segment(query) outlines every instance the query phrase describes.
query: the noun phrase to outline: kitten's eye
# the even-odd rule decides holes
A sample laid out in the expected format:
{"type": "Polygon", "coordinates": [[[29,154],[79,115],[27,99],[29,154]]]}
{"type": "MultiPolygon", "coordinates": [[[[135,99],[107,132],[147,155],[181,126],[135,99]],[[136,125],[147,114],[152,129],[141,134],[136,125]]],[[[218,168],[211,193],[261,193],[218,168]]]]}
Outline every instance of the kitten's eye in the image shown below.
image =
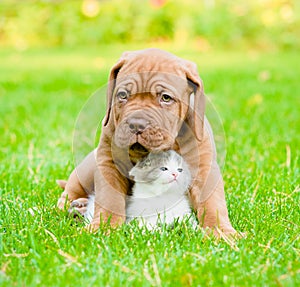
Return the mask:
{"type": "Polygon", "coordinates": [[[161,167],[160,169],[161,171],[165,171],[169,169],[166,167],[161,167]]]}
{"type": "Polygon", "coordinates": [[[182,172],[184,170],[181,168],[176,169],[179,171],[177,172],[182,172]]]}

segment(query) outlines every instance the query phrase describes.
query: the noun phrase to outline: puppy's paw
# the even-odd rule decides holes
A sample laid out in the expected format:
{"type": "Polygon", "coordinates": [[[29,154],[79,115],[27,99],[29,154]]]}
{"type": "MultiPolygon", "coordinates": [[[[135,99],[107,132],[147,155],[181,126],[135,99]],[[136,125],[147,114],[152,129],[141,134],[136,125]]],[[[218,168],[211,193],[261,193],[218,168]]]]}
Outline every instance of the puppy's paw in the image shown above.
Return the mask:
{"type": "Polygon", "coordinates": [[[63,191],[59,199],[58,198],[57,206],[60,210],[64,210],[67,206],[69,203],[67,199],[68,196],[66,191],[63,191]]]}
{"type": "Polygon", "coordinates": [[[62,180],[56,180],[56,182],[63,190],[63,191],[59,199],[58,198],[57,206],[60,210],[64,210],[69,203],[67,197],[68,199],[68,194],[66,190],[65,189],[67,182],[68,181],[62,180]]]}
{"type": "Polygon", "coordinates": [[[85,231],[89,233],[95,234],[99,232],[100,232],[100,234],[105,236],[109,236],[114,229],[109,225],[103,224],[98,223],[100,222],[92,222],[85,226],[85,231]]]}
{"type": "Polygon", "coordinates": [[[123,216],[119,216],[115,215],[102,213],[94,218],[93,219],[85,228],[88,232],[92,233],[96,233],[99,229],[101,229],[101,233],[108,235],[114,230],[118,228],[125,222],[125,218],[123,216]]]}

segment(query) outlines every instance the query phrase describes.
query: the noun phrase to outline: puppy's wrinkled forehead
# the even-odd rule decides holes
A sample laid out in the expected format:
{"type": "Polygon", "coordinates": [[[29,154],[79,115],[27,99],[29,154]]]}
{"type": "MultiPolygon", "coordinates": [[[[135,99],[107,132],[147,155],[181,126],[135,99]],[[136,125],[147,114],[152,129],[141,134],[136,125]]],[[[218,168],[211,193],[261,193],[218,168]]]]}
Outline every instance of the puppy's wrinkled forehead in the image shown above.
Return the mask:
{"type": "Polygon", "coordinates": [[[173,74],[161,72],[147,71],[149,72],[142,72],[130,74],[123,77],[119,74],[116,80],[116,88],[117,90],[121,88],[126,90],[132,94],[143,93],[160,93],[164,91],[171,91],[174,95],[183,94],[187,90],[188,86],[186,78],[183,78],[173,74]]]}
{"type": "Polygon", "coordinates": [[[181,66],[181,59],[167,52],[154,50],[155,52],[150,54],[141,52],[133,54],[124,64],[119,71],[116,80],[116,87],[122,87],[129,91],[133,94],[140,93],[155,92],[159,93],[164,90],[168,90],[180,94],[186,90],[187,86],[187,81],[185,73],[181,66]]]}
{"type": "Polygon", "coordinates": [[[150,72],[160,72],[165,73],[172,74],[183,77],[186,76],[182,68],[182,59],[168,52],[157,49],[148,49],[134,52],[126,53],[123,56],[127,58],[127,60],[118,73],[121,77],[125,75],[137,73],[150,72]]]}

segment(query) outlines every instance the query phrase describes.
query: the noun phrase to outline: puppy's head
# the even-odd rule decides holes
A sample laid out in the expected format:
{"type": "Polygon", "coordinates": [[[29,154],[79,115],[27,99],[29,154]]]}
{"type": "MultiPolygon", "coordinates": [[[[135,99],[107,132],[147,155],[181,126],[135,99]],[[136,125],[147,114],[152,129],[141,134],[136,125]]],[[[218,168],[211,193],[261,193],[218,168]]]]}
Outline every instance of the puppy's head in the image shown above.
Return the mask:
{"type": "Polygon", "coordinates": [[[205,103],[202,81],[200,79],[197,70],[196,65],[190,62],[179,58],[169,53],[156,49],[148,49],[140,51],[124,53],[119,61],[112,69],[110,75],[110,80],[107,95],[107,112],[103,124],[111,127],[114,131],[114,141],[117,146],[122,147],[128,147],[136,151],[155,151],[166,150],[172,148],[184,122],[192,129],[197,140],[201,141],[203,136],[204,113],[205,103]]]}

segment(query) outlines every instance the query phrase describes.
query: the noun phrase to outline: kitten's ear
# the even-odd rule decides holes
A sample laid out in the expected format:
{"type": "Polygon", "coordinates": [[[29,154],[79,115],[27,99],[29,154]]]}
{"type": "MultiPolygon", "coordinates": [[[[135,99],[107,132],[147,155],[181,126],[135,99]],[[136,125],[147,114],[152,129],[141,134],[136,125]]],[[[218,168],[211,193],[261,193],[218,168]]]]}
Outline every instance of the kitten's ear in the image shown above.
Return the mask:
{"type": "Polygon", "coordinates": [[[138,168],[134,167],[129,171],[129,177],[134,180],[134,179],[136,175],[137,169],[138,168]]]}
{"type": "Polygon", "coordinates": [[[129,172],[129,176],[132,177],[134,176],[134,174],[133,170],[134,168],[130,170],[129,172]]]}
{"type": "Polygon", "coordinates": [[[149,167],[151,164],[151,160],[148,158],[142,162],[142,167],[149,167]]]}

